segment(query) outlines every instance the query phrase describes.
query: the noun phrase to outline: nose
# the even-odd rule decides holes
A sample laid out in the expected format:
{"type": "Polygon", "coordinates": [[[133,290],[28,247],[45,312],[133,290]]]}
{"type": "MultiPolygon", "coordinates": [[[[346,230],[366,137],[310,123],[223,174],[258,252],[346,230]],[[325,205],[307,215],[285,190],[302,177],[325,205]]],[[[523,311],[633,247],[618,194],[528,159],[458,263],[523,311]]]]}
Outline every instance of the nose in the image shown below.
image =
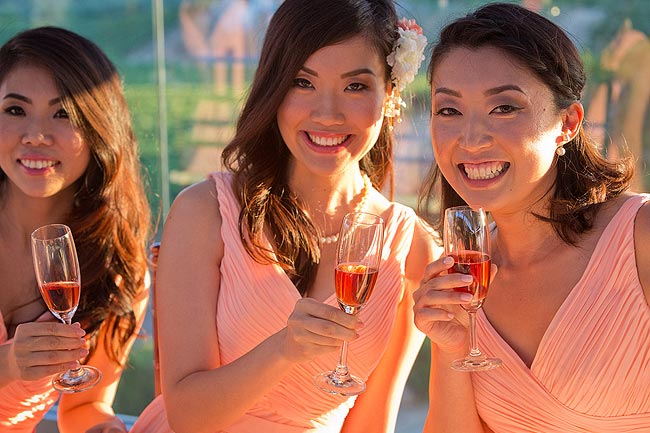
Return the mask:
{"type": "Polygon", "coordinates": [[[29,131],[24,134],[22,138],[22,143],[25,145],[39,146],[42,145],[48,145],[48,146],[52,144],[52,136],[49,134],[41,132],[41,130],[37,130],[35,131],[29,131]]]}
{"type": "Polygon", "coordinates": [[[472,116],[465,124],[459,141],[462,148],[469,152],[474,152],[479,151],[490,145],[492,141],[492,136],[489,131],[489,129],[484,121],[477,116],[472,116]]]}
{"type": "Polygon", "coordinates": [[[323,125],[338,125],[343,124],[345,120],[345,116],[341,108],[341,104],[336,95],[328,94],[322,94],[312,108],[311,115],[312,120],[323,125]]]}

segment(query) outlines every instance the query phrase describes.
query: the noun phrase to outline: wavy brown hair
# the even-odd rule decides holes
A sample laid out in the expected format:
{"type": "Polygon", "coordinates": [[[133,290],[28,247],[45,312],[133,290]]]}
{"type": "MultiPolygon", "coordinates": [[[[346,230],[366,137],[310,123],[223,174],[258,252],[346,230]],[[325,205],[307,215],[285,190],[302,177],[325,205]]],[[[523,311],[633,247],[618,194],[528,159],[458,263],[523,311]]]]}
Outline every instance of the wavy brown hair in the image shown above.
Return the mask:
{"type": "MultiPolygon", "coordinates": [[[[539,78],[550,90],[554,96],[555,108],[559,111],[580,100],[586,80],[583,64],[577,49],[561,28],[539,14],[513,4],[495,3],[484,6],[444,27],[437,43],[433,48],[428,71],[429,81],[431,85],[436,67],[448,52],[457,48],[477,49],[483,47],[497,48],[516,60],[539,78]]],[[[557,172],[548,216],[536,215],[540,219],[549,222],[562,240],[574,246],[580,235],[591,229],[601,203],[628,190],[633,174],[633,160],[629,157],[613,162],[606,160],[594,142],[588,139],[581,127],[575,138],[565,145],[566,155],[556,158],[557,172]]],[[[430,216],[434,197],[440,197],[439,213],[433,217],[435,227],[440,228],[444,209],[466,203],[452,188],[434,163],[420,195],[419,211],[430,216]]]]}
{"type": "MultiPolygon", "coordinates": [[[[0,49],[0,82],[17,66],[29,64],[41,67],[50,72],[62,97],[62,104],[74,126],[80,133],[90,148],[91,158],[85,173],[77,182],[78,187],[73,206],[64,222],[71,227],[78,252],[84,289],[81,293],[80,305],[75,317],[82,325],[89,336],[91,357],[96,349],[101,333],[105,350],[113,361],[119,364],[123,347],[136,330],[133,302],[144,291],[147,268],[146,244],[150,228],[150,212],[142,181],[138,149],[122,87],[121,79],[115,67],[98,46],[78,34],[57,27],[42,27],[25,31],[15,36],[0,49]]],[[[0,185],[6,181],[6,175],[0,169],[0,185]]]]}
{"type": "MultiPolygon", "coordinates": [[[[261,56],[247,101],[238,120],[235,137],[223,151],[224,166],[234,173],[234,190],[242,206],[239,225],[242,242],[250,255],[260,263],[279,263],[303,295],[310,288],[320,256],[317,233],[310,219],[290,192],[287,183],[287,169],[291,155],[280,134],[277,122],[277,111],[300,69],[311,55],[318,50],[361,34],[368,39],[383,59],[389,54],[397,37],[397,16],[391,0],[286,0],[280,6],[270,21],[261,52],[261,56]],[[263,233],[270,233],[274,250],[269,252],[264,246],[263,233]]],[[[381,188],[388,178],[392,178],[392,159],[393,137],[386,122],[375,145],[360,162],[361,169],[366,172],[375,187],[381,188]]],[[[390,67],[386,65],[386,83],[390,81],[390,67]]]]}

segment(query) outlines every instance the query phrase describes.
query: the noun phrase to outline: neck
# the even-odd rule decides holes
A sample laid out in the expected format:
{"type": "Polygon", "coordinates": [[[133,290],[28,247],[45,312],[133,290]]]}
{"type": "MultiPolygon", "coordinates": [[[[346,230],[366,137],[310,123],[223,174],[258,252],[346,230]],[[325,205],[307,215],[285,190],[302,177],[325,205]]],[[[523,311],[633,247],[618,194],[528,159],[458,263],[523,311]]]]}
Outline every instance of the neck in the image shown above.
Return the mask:
{"type": "Polygon", "coordinates": [[[364,208],[372,186],[367,176],[357,169],[352,173],[323,178],[312,177],[310,182],[296,182],[290,185],[291,189],[299,198],[320,234],[322,244],[335,243],[335,239],[344,216],[349,212],[360,211],[364,208]]]}
{"type": "Polygon", "coordinates": [[[540,220],[530,213],[525,213],[514,215],[492,215],[497,227],[496,235],[493,239],[493,255],[495,262],[501,267],[526,267],[531,263],[538,262],[551,254],[564,243],[555,232],[551,224],[540,220]]]}
{"type": "Polygon", "coordinates": [[[9,183],[4,185],[0,194],[0,230],[3,234],[12,233],[19,236],[29,242],[29,237],[33,230],[41,226],[52,223],[64,223],[67,214],[72,207],[73,197],[63,197],[58,195],[53,197],[43,198],[36,198],[27,196],[16,188],[11,188],[9,183]]]}

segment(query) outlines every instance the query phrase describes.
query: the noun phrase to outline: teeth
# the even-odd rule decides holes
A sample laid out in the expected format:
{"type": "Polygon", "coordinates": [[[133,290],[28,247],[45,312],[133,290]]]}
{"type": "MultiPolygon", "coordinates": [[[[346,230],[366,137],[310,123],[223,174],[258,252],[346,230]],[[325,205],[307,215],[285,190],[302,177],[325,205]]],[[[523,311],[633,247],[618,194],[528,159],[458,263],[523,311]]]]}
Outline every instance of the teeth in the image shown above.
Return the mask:
{"type": "Polygon", "coordinates": [[[57,163],[56,162],[51,160],[31,160],[24,159],[20,160],[21,164],[26,167],[32,169],[39,169],[48,168],[53,166],[57,163]]]}
{"type": "Polygon", "coordinates": [[[349,135],[337,137],[322,137],[313,135],[308,133],[310,140],[316,144],[322,146],[335,146],[339,145],[345,141],[349,136],[349,135]]]}
{"type": "Polygon", "coordinates": [[[476,180],[481,180],[490,179],[495,177],[499,175],[504,169],[508,165],[501,162],[489,162],[491,163],[475,164],[470,165],[468,164],[463,164],[465,172],[469,179],[476,180]]]}

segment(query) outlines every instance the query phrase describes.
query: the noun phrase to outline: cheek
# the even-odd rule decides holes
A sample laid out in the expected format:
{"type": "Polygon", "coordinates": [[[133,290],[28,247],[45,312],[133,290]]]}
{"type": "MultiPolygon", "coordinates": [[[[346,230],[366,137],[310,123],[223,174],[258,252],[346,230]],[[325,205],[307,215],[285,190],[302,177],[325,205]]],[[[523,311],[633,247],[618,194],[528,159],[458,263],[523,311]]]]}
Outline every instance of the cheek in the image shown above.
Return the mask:
{"type": "Polygon", "coordinates": [[[355,123],[362,125],[374,126],[383,122],[385,94],[378,94],[371,98],[367,98],[356,100],[348,101],[345,108],[346,116],[350,119],[354,119],[355,123]]]}

